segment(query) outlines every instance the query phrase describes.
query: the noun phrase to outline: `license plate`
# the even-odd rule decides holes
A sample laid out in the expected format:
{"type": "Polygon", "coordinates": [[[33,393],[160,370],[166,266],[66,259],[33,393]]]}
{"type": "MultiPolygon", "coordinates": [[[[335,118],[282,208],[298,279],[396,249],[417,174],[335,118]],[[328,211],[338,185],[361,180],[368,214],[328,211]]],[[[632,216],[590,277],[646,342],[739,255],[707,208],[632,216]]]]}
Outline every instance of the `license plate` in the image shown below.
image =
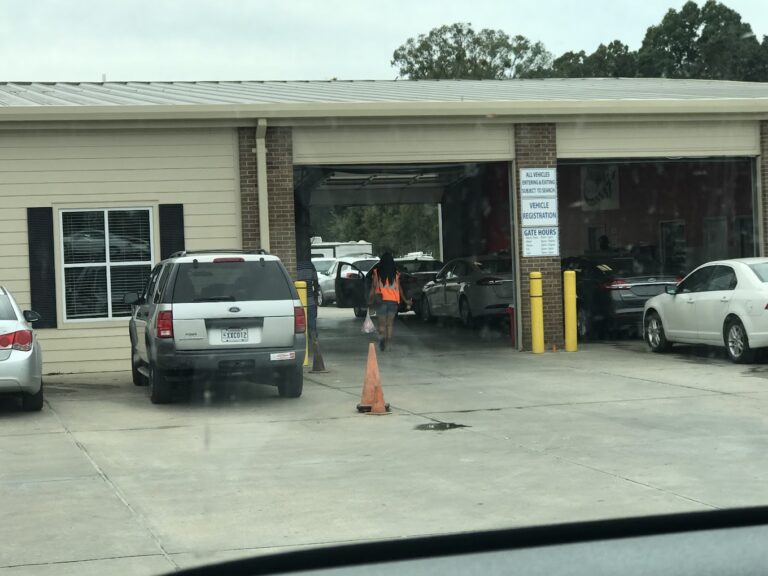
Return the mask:
{"type": "Polygon", "coordinates": [[[222,329],[221,334],[221,341],[225,343],[239,343],[248,341],[248,328],[231,328],[229,329],[222,329]]]}

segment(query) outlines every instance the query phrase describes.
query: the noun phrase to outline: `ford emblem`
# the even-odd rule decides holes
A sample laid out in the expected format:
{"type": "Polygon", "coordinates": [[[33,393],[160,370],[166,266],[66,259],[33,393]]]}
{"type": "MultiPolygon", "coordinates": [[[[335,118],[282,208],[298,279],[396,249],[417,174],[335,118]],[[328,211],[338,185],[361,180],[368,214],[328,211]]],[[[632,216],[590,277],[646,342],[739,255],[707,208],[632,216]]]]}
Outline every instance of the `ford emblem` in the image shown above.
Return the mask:
{"type": "Polygon", "coordinates": [[[229,310],[229,312],[234,313],[240,312],[242,310],[238,307],[230,307],[229,310]]]}

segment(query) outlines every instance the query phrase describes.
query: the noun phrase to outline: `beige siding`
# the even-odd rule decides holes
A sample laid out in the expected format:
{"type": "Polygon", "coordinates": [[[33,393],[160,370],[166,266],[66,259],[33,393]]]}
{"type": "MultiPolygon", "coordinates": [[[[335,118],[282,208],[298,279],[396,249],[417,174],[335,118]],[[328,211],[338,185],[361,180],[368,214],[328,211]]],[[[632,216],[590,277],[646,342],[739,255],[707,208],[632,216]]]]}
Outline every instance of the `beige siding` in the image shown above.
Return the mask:
{"type": "MultiPolygon", "coordinates": [[[[0,282],[12,290],[23,308],[30,308],[26,208],[51,206],[55,209],[73,207],[156,206],[162,203],[184,203],[186,245],[189,249],[216,248],[239,248],[241,244],[239,186],[237,179],[237,145],[235,129],[164,129],[157,130],[64,131],[60,132],[26,131],[0,133],[0,282]]],[[[62,307],[59,303],[59,329],[41,329],[38,334],[43,347],[46,373],[129,369],[129,343],[126,319],[81,324],[61,322],[62,307]]],[[[159,230],[155,228],[155,249],[159,254],[159,230]]],[[[60,283],[62,275],[59,265],[56,276],[60,283]]]]}
{"type": "Polygon", "coordinates": [[[698,121],[694,122],[602,123],[581,124],[577,123],[557,124],[557,158],[675,157],[680,156],[751,156],[759,155],[758,123],[749,121],[698,121]]]}
{"type": "Polygon", "coordinates": [[[471,124],[448,126],[432,125],[317,127],[297,127],[293,129],[293,141],[294,163],[299,164],[345,163],[438,162],[510,160],[514,155],[513,134],[510,125],[493,125],[471,124]]]}

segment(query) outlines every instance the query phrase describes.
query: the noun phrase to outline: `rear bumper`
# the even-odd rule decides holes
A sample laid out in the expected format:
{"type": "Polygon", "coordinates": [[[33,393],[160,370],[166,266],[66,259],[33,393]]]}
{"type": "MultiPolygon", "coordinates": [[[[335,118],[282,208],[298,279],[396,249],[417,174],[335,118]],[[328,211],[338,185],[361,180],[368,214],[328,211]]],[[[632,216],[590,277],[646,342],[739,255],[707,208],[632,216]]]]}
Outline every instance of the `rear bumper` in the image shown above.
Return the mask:
{"type": "Polygon", "coordinates": [[[0,362],[0,394],[11,394],[26,393],[33,394],[38,392],[42,381],[41,370],[38,365],[37,356],[36,352],[29,352],[13,351],[9,358],[0,362]]]}
{"type": "Polygon", "coordinates": [[[177,372],[181,373],[196,372],[213,372],[246,375],[261,373],[271,370],[303,365],[306,339],[304,334],[295,336],[295,343],[293,347],[222,351],[218,350],[176,350],[173,341],[158,341],[153,357],[158,369],[167,372],[177,372]]]}

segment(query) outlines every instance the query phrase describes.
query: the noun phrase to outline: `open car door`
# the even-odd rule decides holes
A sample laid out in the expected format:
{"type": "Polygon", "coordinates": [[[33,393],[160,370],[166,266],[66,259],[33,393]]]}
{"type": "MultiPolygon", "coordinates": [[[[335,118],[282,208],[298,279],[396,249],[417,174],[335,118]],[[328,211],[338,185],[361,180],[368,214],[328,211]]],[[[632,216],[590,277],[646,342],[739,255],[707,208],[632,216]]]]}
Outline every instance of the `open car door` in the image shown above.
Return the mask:
{"type": "Polygon", "coordinates": [[[336,302],[337,307],[342,308],[367,308],[367,302],[365,273],[351,263],[343,262],[338,263],[335,282],[336,302]]]}

